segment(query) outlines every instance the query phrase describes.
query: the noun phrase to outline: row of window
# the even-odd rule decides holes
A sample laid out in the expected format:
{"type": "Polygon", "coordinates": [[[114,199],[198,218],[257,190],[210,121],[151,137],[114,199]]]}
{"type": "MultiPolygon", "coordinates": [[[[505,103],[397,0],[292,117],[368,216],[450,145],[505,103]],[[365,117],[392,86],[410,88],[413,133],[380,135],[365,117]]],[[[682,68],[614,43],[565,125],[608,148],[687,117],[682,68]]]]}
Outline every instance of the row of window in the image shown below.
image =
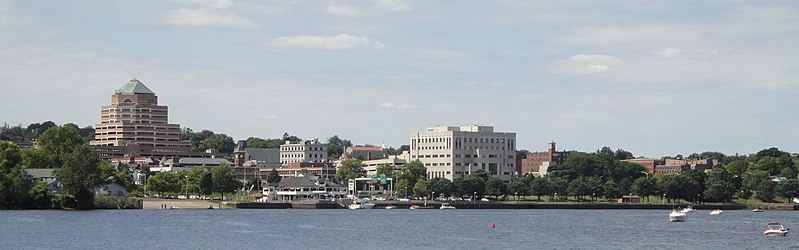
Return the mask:
{"type": "Polygon", "coordinates": [[[315,146],[311,147],[297,146],[281,146],[280,150],[283,151],[324,151],[328,150],[324,147],[318,146],[320,147],[315,146]]]}

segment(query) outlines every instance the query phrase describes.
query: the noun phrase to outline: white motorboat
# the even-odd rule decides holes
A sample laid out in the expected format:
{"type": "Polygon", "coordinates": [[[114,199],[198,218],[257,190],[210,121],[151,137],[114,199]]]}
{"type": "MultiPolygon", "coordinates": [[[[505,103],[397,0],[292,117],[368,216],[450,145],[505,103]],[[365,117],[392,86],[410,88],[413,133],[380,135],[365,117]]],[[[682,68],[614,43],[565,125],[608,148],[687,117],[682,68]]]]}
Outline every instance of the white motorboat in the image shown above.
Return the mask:
{"type": "Polygon", "coordinates": [[[681,211],[673,210],[669,215],[669,220],[672,222],[684,222],[686,219],[686,213],[681,211]]]}
{"type": "Polygon", "coordinates": [[[452,206],[448,203],[443,203],[441,207],[439,208],[443,210],[444,209],[456,209],[456,207],[452,206]]]}
{"type": "Polygon", "coordinates": [[[712,211],[709,213],[712,215],[720,215],[723,211],[720,209],[716,209],[712,211]]]}
{"type": "Polygon", "coordinates": [[[694,210],[690,205],[689,207],[682,209],[682,211],[680,212],[687,213],[694,211],[694,210]]]}
{"type": "Polygon", "coordinates": [[[358,200],[354,200],[353,203],[348,206],[349,209],[372,209],[375,205],[375,204],[364,201],[358,200]]]}
{"type": "Polygon", "coordinates": [[[763,212],[763,210],[758,208],[754,208],[756,209],[753,209],[750,211],[755,212],[763,212]]]}
{"type": "Polygon", "coordinates": [[[388,205],[390,206],[386,206],[385,209],[393,209],[396,207],[394,206],[388,205]]]}
{"type": "Polygon", "coordinates": [[[789,229],[785,228],[781,223],[777,222],[772,222],[768,223],[767,227],[763,234],[765,235],[763,236],[786,236],[789,231],[789,229]]]}
{"type": "Polygon", "coordinates": [[[410,209],[418,209],[419,206],[417,205],[412,205],[411,204],[410,209]]]}

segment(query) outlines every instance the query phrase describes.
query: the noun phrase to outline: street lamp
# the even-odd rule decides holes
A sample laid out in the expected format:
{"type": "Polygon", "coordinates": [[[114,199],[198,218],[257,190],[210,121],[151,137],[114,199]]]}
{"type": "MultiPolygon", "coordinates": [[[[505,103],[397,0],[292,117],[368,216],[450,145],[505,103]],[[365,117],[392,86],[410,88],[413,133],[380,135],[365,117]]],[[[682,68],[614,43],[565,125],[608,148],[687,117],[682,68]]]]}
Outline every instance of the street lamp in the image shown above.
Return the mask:
{"type": "Polygon", "coordinates": [[[592,204],[594,202],[595,198],[595,193],[592,193],[592,204]]]}
{"type": "Polygon", "coordinates": [[[556,203],[558,200],[558,193],[556,193],[558,192],[554,193],[556,203]]]}
{"type": "Polygon", "coordinates": [[[664,193],[663,195],[662,204],[665,204],[666,196],[665,198],[666,194],[664,193]]]}
{"type": "Polygon", "coordinates": [[[435,193],[433,190],[431,197],[432,200],[435,200],[435,193]]]}
{"type": "Polygon", "coordinates": [[[408,188],[406,185],[405,190],[405,197],[407,200],[408,196],[408,188]]]}
{"type": "Polygon", "coordinates": [[[473,198],[472,201],[475,202],[476,202],[476,193],[478,192],[474,192],[473,194],[473,198]]]}
{"type": "Polygon", "coordinates": [[[518,202],[518,192],[515,192],[515,202],[518,202]]]}

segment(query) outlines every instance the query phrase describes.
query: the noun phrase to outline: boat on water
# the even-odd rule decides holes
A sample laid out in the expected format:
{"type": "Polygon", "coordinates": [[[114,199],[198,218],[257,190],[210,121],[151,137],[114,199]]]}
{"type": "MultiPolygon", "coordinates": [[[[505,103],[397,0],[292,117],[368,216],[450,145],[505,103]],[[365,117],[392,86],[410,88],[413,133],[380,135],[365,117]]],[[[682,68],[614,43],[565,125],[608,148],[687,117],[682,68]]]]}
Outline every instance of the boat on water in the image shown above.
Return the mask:
{"type": "Polygon", "coordinates": [[[669,215],[669,220],[672,222],[684,222],[686,219],[686,213],[681,211],[673,210],[669,215]]]}
{"type": "Polygon", "coordinates": [[[417,205],[412,205],[411,204],[410,209],[417,209],[420,207],[417,205]]]}
{"type": "Polygon", "coordinates": [[[393,209],[396,207],[394,206],[388,205],[390,206],[386,206],[385,209],[393,209]]]}
{"type": "Polygon", "coordinates": [[[781,223],[777,222],[772,222],[768,223],[767,227],[763,234],[765,235],[763,236],[786,236],[789,231],[789,229],[785,228],[781,223]]]}
{"type": "Polygon", "coordinates": [[[720,215],[723,211],[720,209],[716,209],[712,211],[709,213],[712,215],[720,215]]]}
{"type": "Polygon", "coordinates": [[[441,210],[448,209],[456,209],[456,207],[452,206],[448,203],[443,203],[440,208],[441,210]]]}
{"type": "Polygon", "coordinates": [[[680,212],[687,213],[694,211],[695,210],[691,207],[693,206],[688,206],[690,207],[687,207],[681,210],[683,211],[680,212]]]}
{"type": "Polygon", "coordinates": [[[353,203],[348,206],[349,209],[372,209],[375,205],[375,204],[360,200],[354,200],[353,203]]]}
{"type": "Polygon", "coordinates": [[[763,210],[758,208],[754,208],[756,209],[753,209],[750,211],[755,212],[763,212],[763,210]]]}

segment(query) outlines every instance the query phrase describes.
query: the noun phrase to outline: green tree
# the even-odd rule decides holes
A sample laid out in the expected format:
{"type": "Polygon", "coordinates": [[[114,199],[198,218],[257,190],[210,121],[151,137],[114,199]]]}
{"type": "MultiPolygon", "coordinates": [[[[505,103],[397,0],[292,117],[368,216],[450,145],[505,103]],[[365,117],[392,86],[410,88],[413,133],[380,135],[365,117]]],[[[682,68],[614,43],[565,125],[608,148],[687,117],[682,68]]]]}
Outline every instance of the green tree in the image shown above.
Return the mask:
{"type": "Polygon", "coordinates": [[[621,197],[623,194],[613,180],[608,180],[603,186],[604,192],[604,196],[608,199],[613,199],[621,197]]]}
{"type": "Polygon", "coordinates": [[[0,141],[0,209],[15,209],[22,208],[29,200],[28,192],[33,186],[31,178],[26,172],[20,163],[22,158],[19,149],[15,144],[5,141],[0,141]]]}
{"type": "Polygon", "coordinates": [[[647,177],[640,177],[634,181],[631,190],[632,193],[637,195],[643,197],[649,201],[649,197],[655,195],[656,197],[658,192],[657,188],[656,179],[647,177]]]}
{"type": "Polygon", "coordinates": [[[409,187],[415,187],[417,182],[422,179],[427,179],[427,170],[422,163],[418,160],[414,160],[403,165],[402,167],[402,171],[398,179],[403,181],[403,179],[407,181],[409,187]]]}
{"type": "Polygon", "coordinates": [[[279,183],[281,179],[281,176],[280,176],[275,168],[272,168],[272,169],[266,179],[267,183],[274,184],[279,183]]]}
{"type": "Polygon", "coordinates": [[[430,192],[434,192],[438,195],[442,195],[446,197],[451,196],[455,189],[455,185],[449,179],[443,178],[434,178],[426,181],[426,190],[430,192]]]}
{"type": "Polygon", "coordinates": [[[799,179],[785,179],[787,180],[780,181],[777,186],[776,189],[776,193],[780,196],[789,199],[797,197],[799,197],[799,179]]]}
{"type": "MultiPolygon", "coordinates": [[[[95,151],[86,144],[79,144],[68,153],[64,153],[63,158],[63,166],[55,171],[55,175],[61,186],[61,191],[69,196],[70,199],[74,198],[74,203],[68,202],[63,206],[73,208],[77,210],[94,209],[94,196],[93,189],[103,181],[100,175],[99,163],[100,163],[99,157],[95,151]]],[[[54,127],[47,131],[43,137],[52,131],[54,127]]]]}
{"type": "Polygon", "coordinates": [[[485,190],[484,194],[488,196],[495,196],[493,197],[499,198],[499,196],[505,195],[507,192],[507,187],[506,185],[502,180],[497,177],[490,177],[485,183],[485,190]]]}
{"type": "Polygon", "coordinates": [[[569,181],[567,179],[559,177],[549,178],[549,182],[548,186],[551,188],[551,191],[555,197],[553,197],[555,200],[559,199],[559,196],[566,195],[568,190],[569,181]]]}
{"type": "Polygon", "coordinates": [[[770,185],[774,183],[770,181],[769,172],[764,170],[751,170],[744,173],[743,180],[742,191],[744,191],[744,196],[748,197],[750,193],[755,194],[755,198],[757,198],[763,201],[770,201],[773,196],[774,186],[770,185]]]}
{"type": "Polygon", "coordinates": [[[518,178],[512,182],[508,186],[508,194],[520,195],[524,198],[526,196],[533,194],[532,190],[532,186],[535,179],[532,175],[525,175],[524,177],[518,178]]]}
{"type": "Polygon", "coordinates": [[[732,199],[733,195],[735,195],[735,190],[734,184],[730,181],[732,177],[729,173],[725,167],[717,166],[712,168],[710,172],[707,175],[707,179],[705,184],[706,188],[704,192],[704,196],[705,200],[714,201],[723,201],[725,202],[732,199]]]}
{"type": "Polygon", "coordinates": [[[217,152],[229,154],[233,152],[235,145],[234,139],[224,134],[214,134],[204,139],[200,142],[198,146],[197,151],[204,151],[208,149],[212,149],[217,151],[217,152]]]}
{"type": "Polygon", "coordinates": [[[190,192],[195,192],[199,196],[203,194],[202,189],[202,183],[203,179],[206,174],[205,169],[204,167],[193,167],[189,173],[187,173],[188,177],[188,183],[186,189],[190,190],[190,192]]]}
{"type": "Polygon", "coordinates": [[[336,160],[340,158],[343,153],[345,148],[353,146],[351,141],[339,138],[337,134],[327,139],[328,149],[328,157],[332,160],[336,160]]]}
{"type": "Polygon", "coordinates": [[[408,180],[404,179],[400,179],[396,182],[395,187],[396,196],[409,197],[408,195],[413,195],[411,186],[409,184],[408,180]]]}
{"type": "Polygon", "coordinates": [[[389,164],[383,163],[385,164],[380,164],[377,166],[376,167],[376,173],[378,176],[383,175],[385,175],[387,179],[388,178],[394,178],[395,176],[395,171],[393,166],[389,164]]]}
{"type": "Polygon", "coordinates": [[[147,189],[155,192],[161,195],[167,192],[178,192],[180,189],[179,181],[177,177],[174,173],[170,172],[159,172],[153,176],[148,178],[147,183],[147,189]]]}
{"type": "Polygon", "coordinates": [[[74,127],[55,126],[48,129],[40,136],[37,142],[39,149],[43,152],[39,154],[31,154],[31,156],[43,156],[50,159],[32,159],[27,162],[37,162],[37,164],[51,164],[47,165],[36,166],[36,167],[49,168],[58,168],[62,166],[67,155],[75,151],[78,146],[87,144],[74,127]]]}
{"type": "Polygon", "coordinates": [[[576,199],[582,200],[584,195],[588,192],[590,195],[590,190],[584,178],[578,178],[571,181],[568,186],[567,191],[568,194],[574,196],[575,200],[576,199]]]}
{"type": "Polygon", "coordinates": [[[536,178],[531,181],[530,187],[532,195],[536,195],[538,200],[541,200],[541,196],[544,195],[548,195],[552,194],[548,179],[541,177],[543,178],[536,178]]]}
{"type": "Polygon", "coordinates": [[[366,172],[363,168],[362,161],[357,159],[348,159],[341,162],[341,164],[336,171],[336,179],[341,183],[346,184],[348,180],[357,178],[364,177],[366,172]]]}
{"type": "Polygon", "coordinates": [[[218,166],[211,169],[212,178],[214,191],[220,192],[223,199],[224,199],[224,192],[232,192],[238,188],[241,184],[236,178],[234,170],[230,165],[223,163],[218,166]]]}
{"type": "Polygon", "coordinates": [[[427,180],[425,179],[420,179],[413,187],[413,194],[418,197],[426,196],[428,195],[427,186],[426,184],[427,180]]]}

